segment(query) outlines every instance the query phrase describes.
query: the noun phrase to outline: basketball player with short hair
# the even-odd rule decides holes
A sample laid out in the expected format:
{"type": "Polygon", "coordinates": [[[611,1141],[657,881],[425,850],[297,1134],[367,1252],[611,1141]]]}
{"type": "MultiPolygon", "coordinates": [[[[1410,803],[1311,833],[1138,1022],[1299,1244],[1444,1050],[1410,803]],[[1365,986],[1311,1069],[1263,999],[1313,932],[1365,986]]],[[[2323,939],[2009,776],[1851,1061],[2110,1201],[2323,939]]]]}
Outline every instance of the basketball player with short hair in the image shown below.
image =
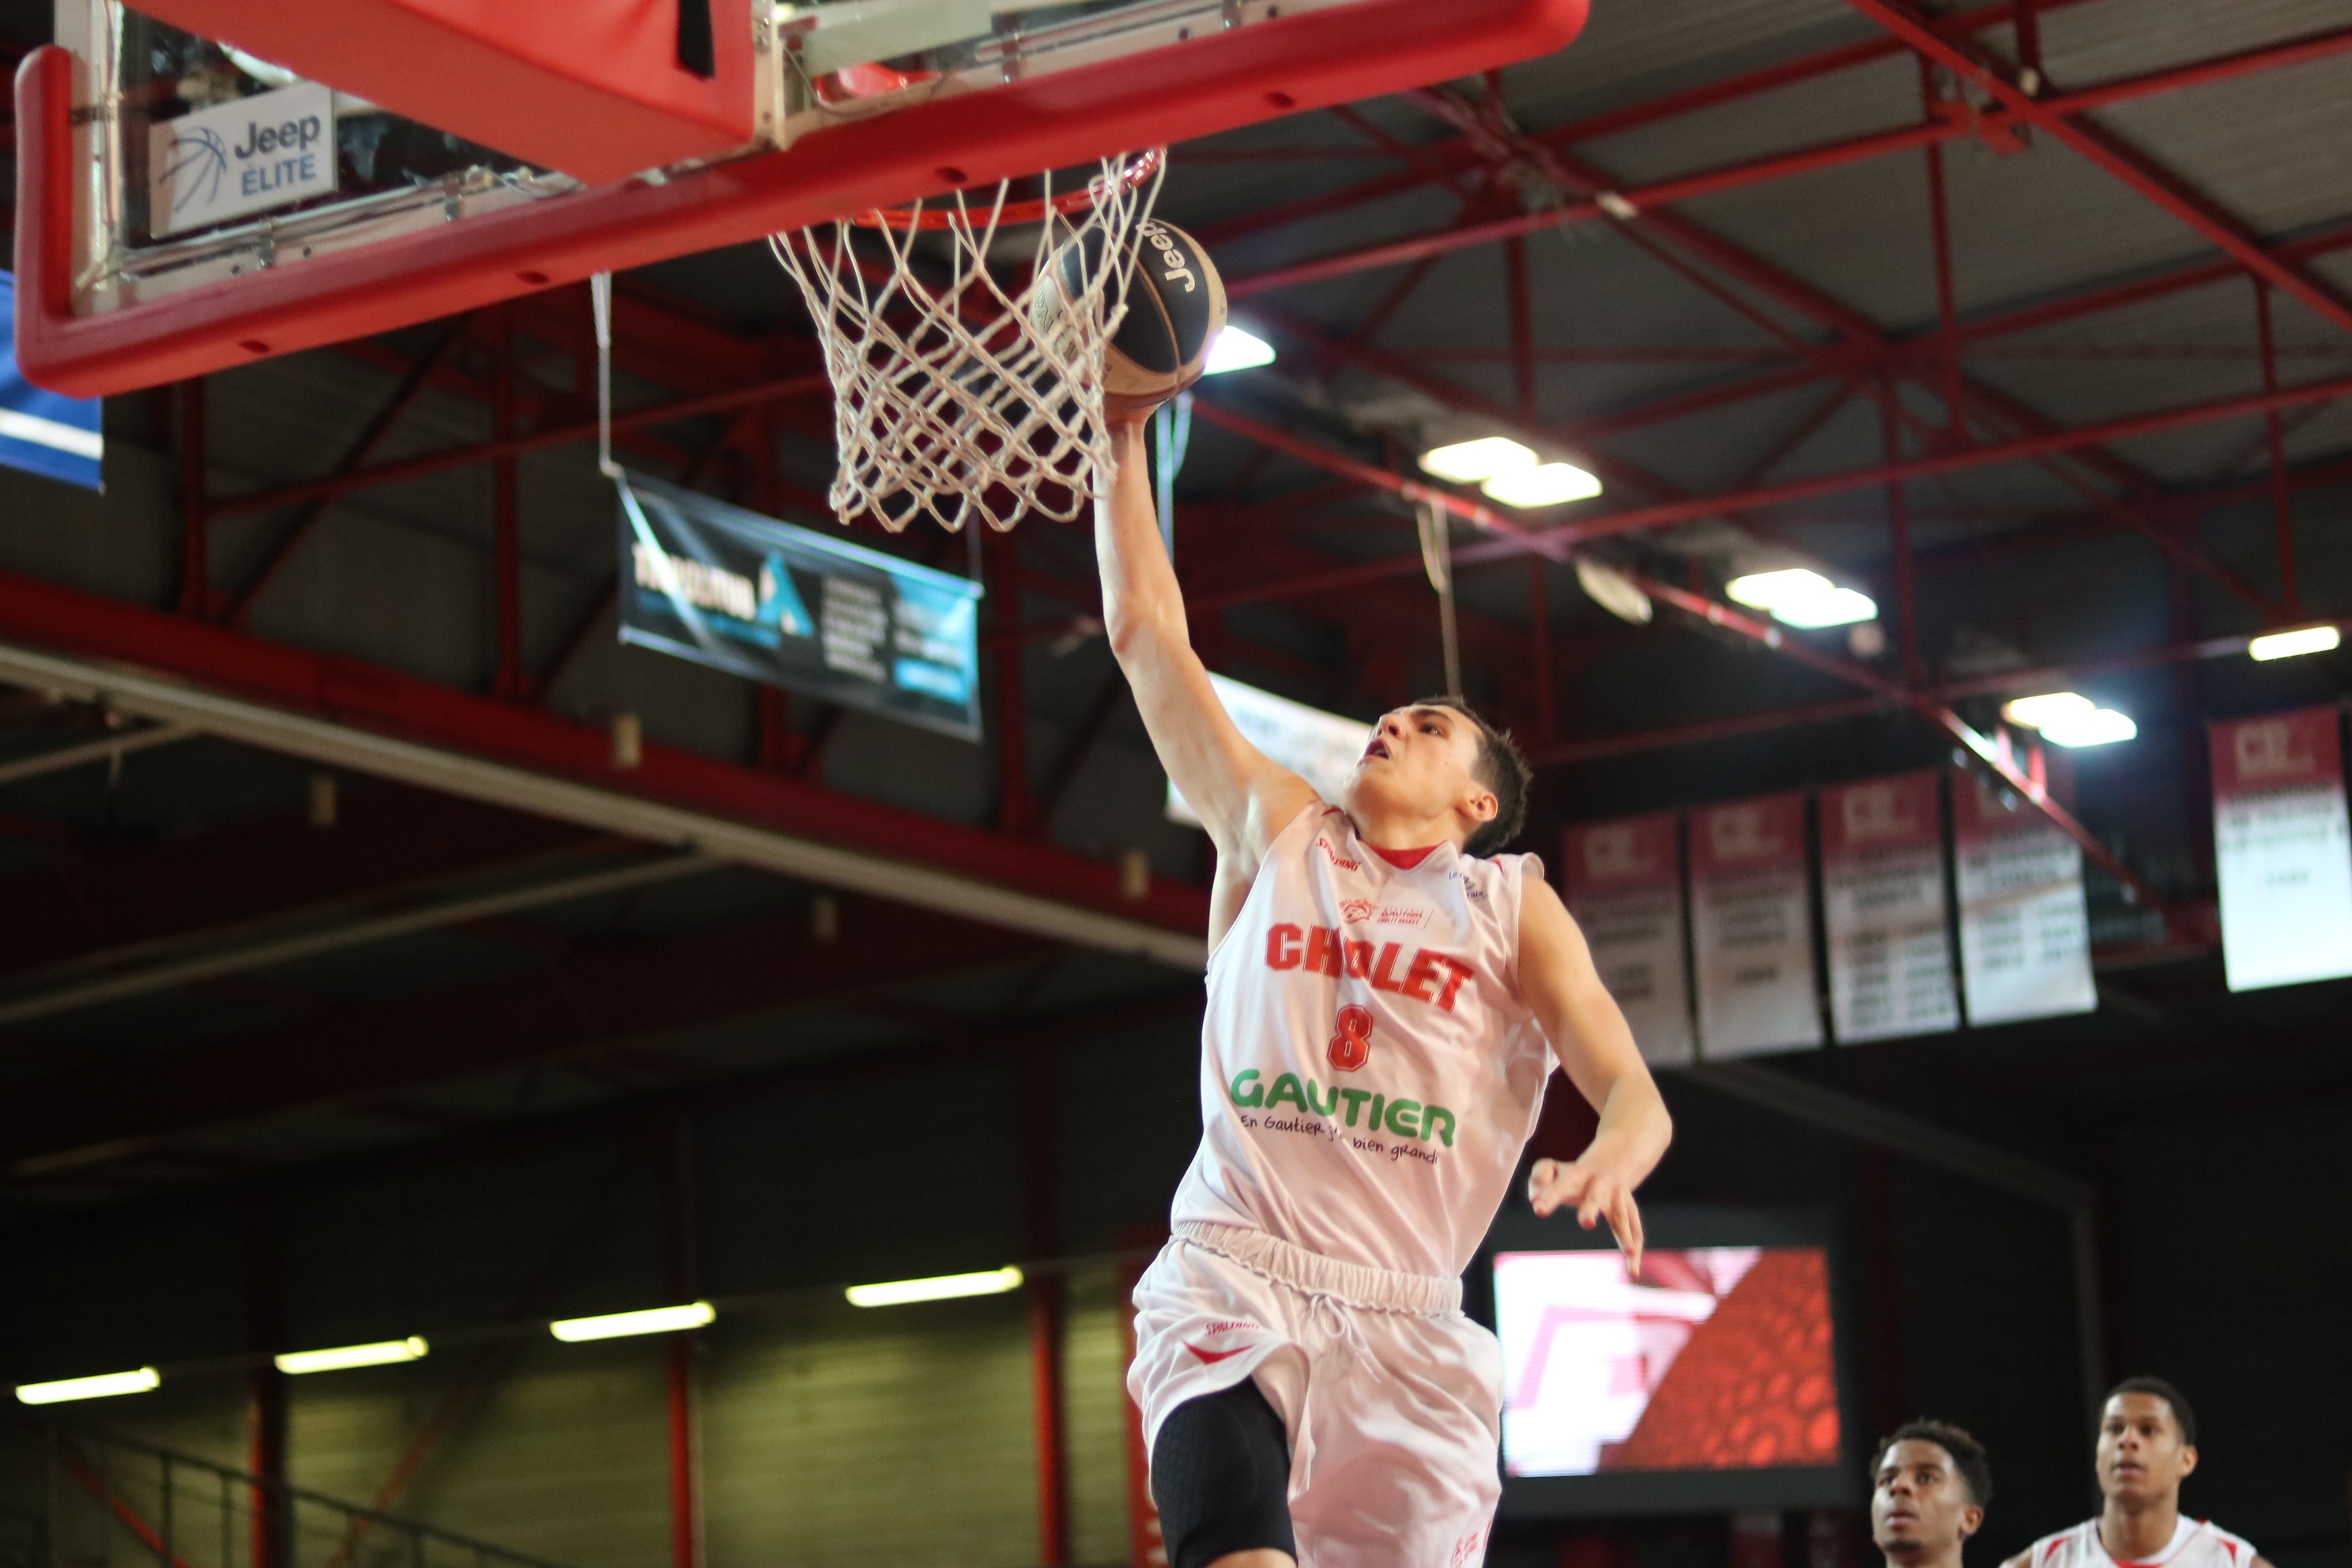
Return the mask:
{"type": "Polygon", "coordinates": [[[1964,1542],[1979,1530],[1992,1494],[1990,1469],[1984,1447],[1964,1429],[1939,1421],[1917,1420],[1904,1424],[1880,1444],[1874,1471],[1871,1517],[1874,1542],[1883,1554],[1887,1568],[1962,1568],[1964,1542]]]}
{"type": "Polygon", "coordinates": [[[2139,1376],[2118,1383],[2105,1403],[2095,1449],[2095,1474],[2105,1501],[2098,1518],[2042,1539],[2004,1563],[2003,1568],[2271,1568],[2248,1542],[2207,1521],[2190,1520],[2179,1513],[2179,1486],[2199,1464],[2195,1415],[2179,1390],[2162,1378],[2139,1376]]]}
{"type": "Polygon", "coordinates": [[[1211,834],[1216,851],[1202,1044],[1203,1141],[1171,1206],[1172,1238],[1136,1289],[1138,1347],[1128,1386],[1144,1413],[1152,1485],[1172,1568],[1467,1568],[1480,1560],[1499,1489],[1500,1356],[1493,1336],[1460,1312],[1460,1278],[1507,1193],[1555,1061],[1601,1112],[1597,1135],[1577,1161],[1536,1163],[1528,1194],[1539,1215],[1571,1208],[1587,1229],[1604,1220],[1636,1270],[1643,1234],[1633,1196],[1672,1135],[1667,1110],[1572,921],[1533,856],[1496,855],[1521,826],[1529,772],[1507,738],[1454,699],[1425,700],[1383,715],[1336,803],[1256,751],[1226,715],[1188,637],[1182,596],[1156,526],[1139,424],[1115,427],[1118,468],[1096,524],[1107,630],[1161,763],[1211,834]]]}

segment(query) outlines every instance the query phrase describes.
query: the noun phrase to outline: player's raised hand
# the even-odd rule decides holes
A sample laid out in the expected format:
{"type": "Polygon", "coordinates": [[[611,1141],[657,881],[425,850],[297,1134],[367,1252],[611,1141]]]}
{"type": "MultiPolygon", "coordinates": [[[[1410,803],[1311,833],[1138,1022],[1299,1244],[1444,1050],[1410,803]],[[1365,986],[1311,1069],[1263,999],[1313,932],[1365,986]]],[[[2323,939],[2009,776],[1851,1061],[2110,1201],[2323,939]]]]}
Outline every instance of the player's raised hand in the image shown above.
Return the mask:
{"type": "Polygon", "coordinates": [[[1581,1161],[1567,1162],[1545,1159],[1535,1162],[1529,1175],[1528,1198],[1538,1216],[1548,1216],[1563,1207],[1574,1206],[1579,1225],[1589,1230],[1605,1217],[1626,1261],[1628,1274],[1638,1279],[1644,1240],[1639,1211],[1630,1183],[1581,1161]]]}

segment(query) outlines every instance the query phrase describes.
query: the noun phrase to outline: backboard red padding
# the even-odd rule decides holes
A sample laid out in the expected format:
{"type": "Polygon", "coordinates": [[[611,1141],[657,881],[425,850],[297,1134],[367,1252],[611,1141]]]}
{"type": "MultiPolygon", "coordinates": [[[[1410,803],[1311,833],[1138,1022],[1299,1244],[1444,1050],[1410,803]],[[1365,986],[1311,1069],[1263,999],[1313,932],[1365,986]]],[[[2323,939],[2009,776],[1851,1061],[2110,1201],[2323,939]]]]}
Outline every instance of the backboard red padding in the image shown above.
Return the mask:
{"type": "Polygon", "coordinates": [[[1587,0],[1366,0],[1199,37],[1185,47],[1049,73],[814,132],[785,150],[729,163],[659,184],[626,180],[89,315],[77,314],[71,246],[78,189],[71,151],[72,57],[54,45],[34,50],[17,72],[17,353],[21,370],[35,384],[75,396],[99,395],[148,386],[472,309],[541,289],[761,237],[774,230],[1035,172],[1496,68],[1568,46],[1586,22],[1587,0]]]}
{"type": "Polygon", "coordinates": [[[677,63],[678,0],[139,0],[138,10],[173,26],[240,48],[415,121],[587,182],[600,183],[689,158],[711,155],[750,142],[754,128],[751,7],[742,0],[711,0],[716,75],[700,79],[677,63]]]}

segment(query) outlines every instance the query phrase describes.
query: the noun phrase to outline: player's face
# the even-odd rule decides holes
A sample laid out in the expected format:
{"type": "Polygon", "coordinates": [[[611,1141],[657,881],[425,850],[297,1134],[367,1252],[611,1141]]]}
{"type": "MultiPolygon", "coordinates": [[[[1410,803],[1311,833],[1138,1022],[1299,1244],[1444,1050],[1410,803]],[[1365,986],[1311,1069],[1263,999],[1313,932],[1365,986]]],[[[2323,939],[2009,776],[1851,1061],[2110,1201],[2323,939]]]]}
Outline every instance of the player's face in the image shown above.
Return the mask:
{"type": "Polygon", "coordinates": [[[2104,1410],[2096,1449],[2096,1471],[2101,1489],[2106,1497],[2126,1502],[2156,1501],[2177,1490],[2180,1482],[2196,1466],[2197,1451],[2181,1441],[2181,1434],[2168,1402],[2158,1395],[2135,1392],[2111,1396],[2104,1410]]]}
{"type": "Polygon", "coordinates": [[[1984,1513],[1942,1445],[1921,1439],[1907,1439],[1890,1446],[1883,1454],[1874,1478],[1871,1513],[1874,1542],[1888,1559],[1904,1563],[1958,1560],[1960,1544],[1979,1527],[1984,1513]]]}
{"type": "Polygon", "coordinates": [[[1387,808],[1433,816],[1455,808],[1468,814],[1475,824],[1491,818],[1496,808],[1495,795],[1475,775],[1482,742],[1477,725],[1462,712],[1437,705],[1394,710],[1381,718],[1349,780],[1343,806],[1370,797],[1387,808]]]}

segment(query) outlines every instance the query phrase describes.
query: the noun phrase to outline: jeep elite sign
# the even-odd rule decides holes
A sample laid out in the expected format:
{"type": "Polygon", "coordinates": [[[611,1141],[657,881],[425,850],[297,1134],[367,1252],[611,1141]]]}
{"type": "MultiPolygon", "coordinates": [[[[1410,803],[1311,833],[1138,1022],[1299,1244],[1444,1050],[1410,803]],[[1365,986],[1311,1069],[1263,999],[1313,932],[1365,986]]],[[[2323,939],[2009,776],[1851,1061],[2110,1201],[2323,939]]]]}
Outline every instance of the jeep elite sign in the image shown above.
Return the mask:
{"type": "Polygon", "coordinates": [[[332,89],[320,84],[299,83],[196,110],[150,128],[148,184],[150,234],[156,239],[208,226],[336,191],[338,168],[332,89]]]}

